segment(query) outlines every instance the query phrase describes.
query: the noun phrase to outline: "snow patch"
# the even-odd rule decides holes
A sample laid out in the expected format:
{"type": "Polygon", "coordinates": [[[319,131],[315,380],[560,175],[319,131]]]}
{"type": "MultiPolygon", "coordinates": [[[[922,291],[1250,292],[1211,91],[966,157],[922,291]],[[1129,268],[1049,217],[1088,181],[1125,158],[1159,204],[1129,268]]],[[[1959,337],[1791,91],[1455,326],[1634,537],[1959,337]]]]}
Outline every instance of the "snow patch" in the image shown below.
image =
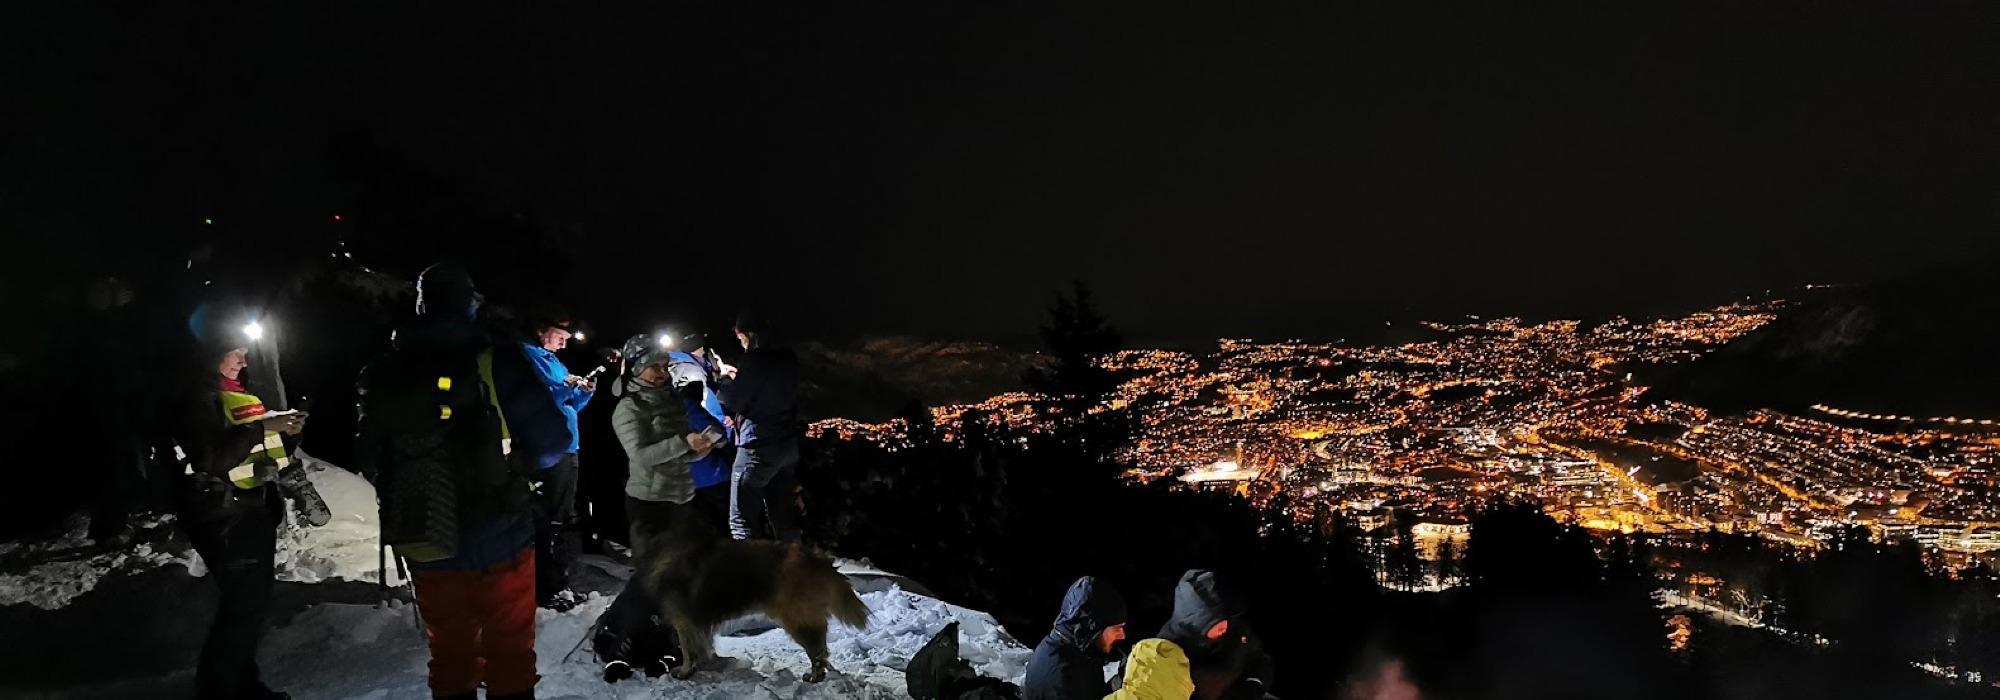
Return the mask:
{"type": "Polygon", "coordinates": [[[169,515],[151,515],[134,523],[138,539],[147,541],[125,549],[105,550],[88,537],[90,522],[87,516],[79,515],[70,519],[64,535],[52,540],[34,543],[12,543],[0,554],[24,566],[19,572],[0,573],[0,605],[28,605],[47,610],[61,609],[93,590],[107,576],[142,572],[174,564],[184,565],[197,576],[207,571],[193,551],[178,553],[156,550],[154,542],[165,543],[173,518],[169,515]]]}
{"type": "MultiPolygon", "coordinates": [[[[311,482],[332,513],[327,525],[316,527],[286,527],[281,531],[275,560],[278,580],[311,583],[333,580],[374,581],[381,568],[378,549],[379,519],[375,487],[359,475],[301,452],[297,455],[311,482]]],[[[387,569],[389,586],[400,585],[402,581],[392,560],[387,569]]]]}

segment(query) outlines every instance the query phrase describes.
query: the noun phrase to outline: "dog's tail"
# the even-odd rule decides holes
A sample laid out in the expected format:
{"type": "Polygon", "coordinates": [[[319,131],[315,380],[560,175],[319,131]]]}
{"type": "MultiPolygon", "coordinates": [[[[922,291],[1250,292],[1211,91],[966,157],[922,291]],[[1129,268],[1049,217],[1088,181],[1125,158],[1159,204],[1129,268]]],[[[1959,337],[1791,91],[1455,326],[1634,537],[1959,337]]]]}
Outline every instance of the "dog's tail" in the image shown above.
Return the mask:
{"type": "Polygon", "coordinates": [[[869,618],[870,612],[854,591],[851,584],[842,586],[833,603],[833,613],[836,619],[849,626],[858,629],[865,628],[869,618]]]}

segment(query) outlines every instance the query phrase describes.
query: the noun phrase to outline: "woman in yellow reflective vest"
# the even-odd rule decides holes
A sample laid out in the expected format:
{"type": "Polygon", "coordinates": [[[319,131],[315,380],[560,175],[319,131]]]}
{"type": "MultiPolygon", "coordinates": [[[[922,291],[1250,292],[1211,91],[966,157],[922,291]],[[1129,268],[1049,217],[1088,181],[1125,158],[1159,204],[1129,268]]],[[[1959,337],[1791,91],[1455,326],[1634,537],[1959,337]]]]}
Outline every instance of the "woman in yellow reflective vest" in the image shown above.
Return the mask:
{"type": "Polygon", "coordinates": [[[272,594],[276,529],[284,506],[271,481],[288,460],[280,435],[298,435],[305,422],[302,414],[273,415],[240,381],[248,356],[247,348],[209,345],[205,387],[189,390],[176,416],[174,439],[184,461],[184,484],[179,496],[179,520],[221,592],[217,612],[202,650],[196,677],[199,698],[288,698],[263,685],[254,659],[272,594]]]}

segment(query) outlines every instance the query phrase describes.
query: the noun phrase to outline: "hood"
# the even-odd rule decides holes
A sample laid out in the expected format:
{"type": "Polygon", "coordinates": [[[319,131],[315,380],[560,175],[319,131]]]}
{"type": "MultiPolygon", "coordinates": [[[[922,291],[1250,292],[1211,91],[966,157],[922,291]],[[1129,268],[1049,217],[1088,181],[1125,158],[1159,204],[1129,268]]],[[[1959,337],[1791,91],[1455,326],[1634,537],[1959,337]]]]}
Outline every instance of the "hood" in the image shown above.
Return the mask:
{"type": "Polygon", "coordinates": [[[686,352],[674,351],[667,354],[670,362],[669,368],[673,384],[677,387],[683,387],[691,383],[701,383],[705,385],[710,379],[710,368],[707,362],[686,352]]]}
{"type": "Polygon", "coordinates": [[[1114,588],[1100,583],[1094,577],[1086,576],[1078,580],[1069,588],[1050,634],[1063,644],[1095,653],[1095,639],[1104,629],[1126,622],[1127,611],[1125,602],[1114,588]]]}
{"type": "Polygon", "coordinates": [[[1139,700],[1157,700],[1189,698],[1196,689],[1191,677],[1190,663],[1186,654],[1179,646],[1169,640],[1153,638],[1141,641],[1134,648],[1127,661],[1123,687],[1112,697],[1139,700]]]}
{"type": "Polygon", "coordinates": [[[1168,622],[1162,627],[1161,636],[1174,640],[1193,653],[1201,653],[1216,645],[1205,637],[1207,630],[1219,621],[1230,620],[1232,627],[1238,626],[1247,607],[1240,597],[1224,585],[1214,572],[1205,570],[1190,570],[1184,574],[1175,590],[1172,614],[1168,622]]]}

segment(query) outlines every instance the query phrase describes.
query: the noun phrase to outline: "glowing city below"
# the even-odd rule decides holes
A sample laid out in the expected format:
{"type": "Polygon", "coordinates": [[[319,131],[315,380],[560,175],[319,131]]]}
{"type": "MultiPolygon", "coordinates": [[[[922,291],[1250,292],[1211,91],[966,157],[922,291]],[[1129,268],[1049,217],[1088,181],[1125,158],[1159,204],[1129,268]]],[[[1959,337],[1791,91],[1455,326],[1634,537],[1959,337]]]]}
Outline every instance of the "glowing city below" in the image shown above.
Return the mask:
{"type": "MultiPolygon", "coordinates": [[[[1690,361],[1773,320],[1784,304],[1773,301],[1735,303],[1681,317],[1646,321],[1616,320],[1589,327],[1575,320],[1531,324],[1512,318],[1429,325],[1440,340],[1393,346],[1223,340],[1212,354],[1133,349],[1102,360],[1123,382],[1098,410],[1131,412],[1137,429],[1121,456],[1135,481],[1175,479],[1189,487],[1232,491],[1262,506],[1284,508],[1303,521],[1330,509],[1367,528],[1380,526],[1392,510],[1415,513],[1425,540],[1462,537],[1468,514],[1495,498],[1533,496],[1557,517],[1595,530],[1671,534],[1722,530],[1802,547],[1815,547],[1841,528],[1864,525],[1882,539],[1914,539],[1938,557],[1962,560],[2000,551],[2000,430],[1991,416],[1912,416],[1813,406],[1806,416],[1767,410],[1725,416],[1675,401],[1651,400],[1630,371],[1639,365],[1690,361]]],[[[1035,431],[1034,395],[1018,393],[932,411],[947,438],[968,412],[980,412],[990,426],[1035,431]]],[[[896,446],[902,439],[903,424],[833,420],[814,424],[815,431],[896,446]]]]}

